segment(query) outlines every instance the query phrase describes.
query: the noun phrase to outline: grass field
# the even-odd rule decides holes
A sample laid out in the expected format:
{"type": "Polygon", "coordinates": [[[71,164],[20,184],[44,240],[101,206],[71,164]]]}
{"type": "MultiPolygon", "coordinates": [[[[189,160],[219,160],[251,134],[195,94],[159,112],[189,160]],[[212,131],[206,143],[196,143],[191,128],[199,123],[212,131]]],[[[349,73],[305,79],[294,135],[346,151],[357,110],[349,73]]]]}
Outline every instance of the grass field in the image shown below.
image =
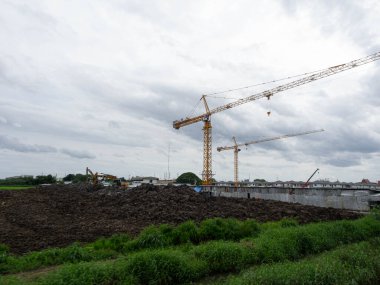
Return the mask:
{"type": "Polygon", "coordinates": [[[293,220],[285,220],[260,224],[252,220],[242,221],[217,218],[206,220],[199,224],[189,221],[176,227],[165,225],[148,227],[135,238],[121,234],[106,238],[102,238],[92,243],[82,245],[77,243],[65,248],[49,249],[20,256],[11,255],[6,245],[0,245],[0,284],[122,284],[276,284],[380,284],[380,216],[378,212],[374,212],[359,220],[324,222],[302,225],[293,220]]]}
{"type": "Polygon", "coordinates": [[[36,186],[21,186],[13,185],[9,186],[5,185],[0,185],[0,190],[22,190],[29,189],[34,187],[36,186]]]}

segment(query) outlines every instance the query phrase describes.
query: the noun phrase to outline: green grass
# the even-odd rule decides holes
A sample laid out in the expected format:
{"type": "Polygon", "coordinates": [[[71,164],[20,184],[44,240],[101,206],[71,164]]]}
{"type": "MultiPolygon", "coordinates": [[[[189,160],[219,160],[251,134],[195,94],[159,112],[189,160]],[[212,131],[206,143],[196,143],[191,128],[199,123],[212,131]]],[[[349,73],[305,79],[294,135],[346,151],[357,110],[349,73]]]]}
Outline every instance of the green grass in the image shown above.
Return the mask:
{"type": "MultiPolygon", "coordinates": [[[[260,224],[250,220],[242,222],[232,219],[211,219],[203,222],[198,225],[193,222],[186,222],[176,227],[165,225],[148,227],[136,238],[132,239],[127,235],[118,235],[108,238],[102,238],[92,243],[83,246],[76,244],[66,248],[46,250],[27,254],[23,256],[14,256],[10,254],[8,248],[0,245],[0,271],[4,273],[24,272],[32,269],[61,264],[51,272],[42,274],[39,278],[27,281],[18,275],[0,279],[0,284],[15,284],[19,282],[39,284],[176,284],[194,282],[207,276],[238,272],[251,266],[270,265],[281,262],[289,263],[349,244],[367,240],[380,236],[380,218],[377,212],[358,220],[325,222],[303,225],[299,225],[295,220],[289,220],[260,224]]],[[[374,246],[378,246],[380,242],[375,242],[374,246]]]]}
{"type": "Polygon", "coordinates": [[[276,264],[269,264],[255,267],[242,273],[237,276],[233,276],[208,283],[208,284],[231,285],[266,284],[280,285],[281,284],[375,284],[379,284],[380,280],[380,238],[375,238],[368,242],[364,242],[342,246],[332,251],[324,253],[318,256],[295,262],[287,262],[276,264]]]}
{"type": "Polygon", "coordinates": [[[95,250],[83,247],[78,244],[74,244],[65,248],[52,248],[37,252],[33,252],[20,256],[14,256],[10,254],[7,247],[0,244],[0,274],[10,273],[14,273],[32,270],[48,266],[57,265],[65,263],[78,263],[83,261],[102,260],[116,257],[118,255],[115,251],[103,249],[95,250]]]}
{"type": "Polygon", "coordinates": [[[13,185],[9,186],[5,185],[0,185],[0,190],[23,190],[28,189],[36,187],[34,186],[21,186],[13,185]]]}

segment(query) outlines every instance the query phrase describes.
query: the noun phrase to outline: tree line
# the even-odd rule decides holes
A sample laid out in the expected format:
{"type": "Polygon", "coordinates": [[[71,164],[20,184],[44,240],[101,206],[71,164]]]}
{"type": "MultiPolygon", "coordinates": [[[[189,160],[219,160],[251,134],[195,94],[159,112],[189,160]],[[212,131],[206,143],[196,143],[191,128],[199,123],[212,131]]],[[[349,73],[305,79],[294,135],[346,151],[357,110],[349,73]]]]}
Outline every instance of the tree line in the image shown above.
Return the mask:
{"type": "Polygon", "coordinates": [[[0,179],[0,185],[19,185],[21,186],[47,184],[51,184],[56,183],[57,180],[55,176],[54,176],[50,174],[48,175],[30,176],[11,177],[3,179],[0,179]]]}

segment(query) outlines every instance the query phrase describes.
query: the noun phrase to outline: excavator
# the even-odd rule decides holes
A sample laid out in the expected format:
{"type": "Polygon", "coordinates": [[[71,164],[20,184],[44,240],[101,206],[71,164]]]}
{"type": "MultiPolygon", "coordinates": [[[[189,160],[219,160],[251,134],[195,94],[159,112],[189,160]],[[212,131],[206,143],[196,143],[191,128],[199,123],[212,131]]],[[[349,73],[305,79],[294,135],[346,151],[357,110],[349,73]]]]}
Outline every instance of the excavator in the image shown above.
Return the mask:
{"type": "Polygon", "coordinates": [[[123,178],[116,178],[118,177],[110,174],[108,174],[100,173],[91,171],[87,166],[86,169],[87,182],[92,184],[93,189],[99,188],[97,187],[101,185],[106,186],[116,186],[125,189],[129,186],[128,185],[127,181],[123,178]]]}

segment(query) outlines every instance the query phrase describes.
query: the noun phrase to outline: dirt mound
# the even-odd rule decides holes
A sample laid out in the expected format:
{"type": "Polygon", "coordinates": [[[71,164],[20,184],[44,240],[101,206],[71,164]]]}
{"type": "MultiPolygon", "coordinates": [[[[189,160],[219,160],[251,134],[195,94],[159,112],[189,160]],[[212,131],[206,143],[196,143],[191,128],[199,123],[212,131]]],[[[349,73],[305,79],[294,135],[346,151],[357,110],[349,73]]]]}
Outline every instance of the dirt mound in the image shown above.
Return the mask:
{"type": "Polygon", "coordinates": [[[252,218],[261,221],[277,220],[286,217],[295,217],[302,223],[325,220],[354,219],[360,215],[347,211],[328,208],[323,208],[265,200],[245,199],[235,199],[219,197],[208,198],[186,186],[176,187],[172,186],[158,187],[147,185],[128,190],[102,189],[90,192],[85,185],[52,186],[21,191],[0,191],[0,243],[4,243],[10,246],[12,251],[16,253],[22,253],[33,250],[38,250],[49,247],[64,246],[76,241],[86,242],[95,240],[101,236],[108,236],[120,232],[126,232],[135,235],[148,225],[166,223],[175,225],[188,220],[200,221],[212,217],[234,217],[240,219],[252,218]]]}

